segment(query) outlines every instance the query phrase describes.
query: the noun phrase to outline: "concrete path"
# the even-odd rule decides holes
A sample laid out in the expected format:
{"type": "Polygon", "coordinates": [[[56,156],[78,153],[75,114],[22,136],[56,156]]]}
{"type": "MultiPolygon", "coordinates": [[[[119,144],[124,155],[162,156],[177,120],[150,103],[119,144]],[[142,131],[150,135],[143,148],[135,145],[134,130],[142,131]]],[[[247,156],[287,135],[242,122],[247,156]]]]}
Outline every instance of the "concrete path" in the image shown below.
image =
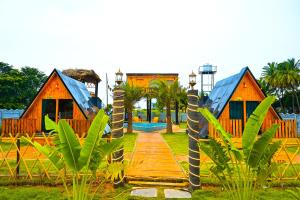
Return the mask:
{"type": "Polygon", "coordinates": [[[133,155],[127,170],[126,175],[128,179],[155,180],[181,180],[186,179],[186,176],[179,165],[176,161],[174,156],[169,147],[163,138],[159,133],[139,133],[136,142],[135,151],[134,149],[133,155]]]}

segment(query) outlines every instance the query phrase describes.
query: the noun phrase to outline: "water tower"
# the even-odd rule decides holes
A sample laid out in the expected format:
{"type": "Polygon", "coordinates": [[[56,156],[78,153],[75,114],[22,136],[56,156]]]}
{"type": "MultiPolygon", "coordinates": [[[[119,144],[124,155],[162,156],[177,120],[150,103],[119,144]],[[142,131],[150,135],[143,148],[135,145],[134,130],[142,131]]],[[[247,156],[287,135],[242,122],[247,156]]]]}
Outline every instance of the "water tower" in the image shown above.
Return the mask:
{"type": "Polygon", "coordinates": [[[201,76],[201,92],[208,93],[213,89],[214,85],[214,76],[217,71],[217,66],[213,66],[210,64],[204,64],[204,65],[199,67],[199,73],[201,76]]]}

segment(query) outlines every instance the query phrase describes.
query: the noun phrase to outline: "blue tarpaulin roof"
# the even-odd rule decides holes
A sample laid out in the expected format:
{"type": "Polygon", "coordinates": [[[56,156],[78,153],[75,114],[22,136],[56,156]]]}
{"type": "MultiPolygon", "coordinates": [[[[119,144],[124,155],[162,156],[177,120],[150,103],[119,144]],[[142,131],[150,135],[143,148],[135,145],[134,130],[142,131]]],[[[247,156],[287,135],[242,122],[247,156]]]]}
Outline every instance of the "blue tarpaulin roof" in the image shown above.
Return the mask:
{"type": "Polygon", "coordinates": [[[85,111],[92,109],[93,105],[91,101],[92,98],[89,91],[87,89],[86,85],[83,83],[67,76],[62,73],[61,71],[57,70],[56,71],[57,73],[60,77],[71,94],[86,117],[86,115],[85,111]]]}
{"type": "Polygon", "coordinates": [[[248,67],[245,67],[237,74],[231,76],[225,79],[218,81],[211,92],[206,103],[217,118],[218,118],[225,107],[227,103],[233,94],[234,91],[238,85],[240,81],[248,69],[248,67]]]}
{"type": "MultiPolygon", "coordinates": [[[[237,74],[236,74],[224,79],[217,82],[210,94],[206,100],[199,103],[201,108],[202,107],[207,107],[215,116],[217,118],[220,116],[226,105],[232,96],[236,88],[243,77],[248,70],[249,72],[249,67],[245,67],[237,74]]],[[[199,134],[201,138],[206,138],[208,135],[208,123],[206,119],[201,115],[199,122],[200,126],[199,134]]]]}

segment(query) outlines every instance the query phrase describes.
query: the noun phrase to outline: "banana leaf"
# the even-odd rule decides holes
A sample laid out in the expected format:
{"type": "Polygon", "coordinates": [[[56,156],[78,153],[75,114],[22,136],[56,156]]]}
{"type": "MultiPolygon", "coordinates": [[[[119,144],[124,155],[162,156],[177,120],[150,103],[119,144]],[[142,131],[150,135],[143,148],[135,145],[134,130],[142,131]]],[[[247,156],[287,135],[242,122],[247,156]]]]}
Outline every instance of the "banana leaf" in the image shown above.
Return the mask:
{"type": "Polygon", "coordinates": [[[81,147],[77,137],[76,136],[73,130],[70,126],[66,121],[66,120],[63,119],[59,121],[58,126],[58,135],[61,143],[60,150],[68,167],[70,167],[70,169],[76,171],[77,173],[80,169],[78,162],[78,157],[79,159],[81,147]]]}
{"type": "Polygon", "coordinates": [[[229,150],[231,150],[233,153],[236,159],[240,161],[242,158],[242,156],[239,150],[236,148],[231,139],[232,137],[232,135],[226,132],[226,131],[219,122],[207,108],[199,108],[198,111],[205,117],[208,122],[212,123],[212,124],[219,133],[221,137],[221,138],[225,144],[229,145],[228,151],[229,150]]]}
{"type": "Polygon", "coordinates": [[[100,110],[94,119],[88,131],[88,134],[86,138],[85,139],[84,143],[80,152],[80,156],[78,160],[79,167],[79,171],[81,169],[89,163],[91,159],[92,154],[97,144],[102,137],[103,133],[109,118],[106,114],[105,116],[104,110],[100,110]]]}
{"type": "Polygon", "coordinates": [[[255,168],[257,167],[262,156],[265,150],[268,146],[268,145],[272,140],[272,139],[276,132],[276,129],[280,126],[276,124],[275,124],[264,133],[262,135],[254,144],[252,149],[249,155],[249,157],[246,157],[246,162],[248,162],[249,166],[253,168],[255,168]]]}
{"type": "Polygon", "coordinates": [[[26,142],[31,144],[33,146],[41,153],[46,156],[55,167],[58,170],[62,169],[64,167],[64,163],[63,160],[60,155],[55,148],[48,145],[43,146],[38,143],[39,142],[33,142],[27,138],[23,137],[21,139],[26,142]]]}
{"type": "Polygon", "coordinates": [[[264,99],[257,107],[247,121],[242,137],[242,145],[244,153],[247,156],[250,152],[252,148],[255,141],[257,135],[263,122],[268,111],[272,104],[275,100],[275,97],[271,96],[270,96],[264,99]]]}

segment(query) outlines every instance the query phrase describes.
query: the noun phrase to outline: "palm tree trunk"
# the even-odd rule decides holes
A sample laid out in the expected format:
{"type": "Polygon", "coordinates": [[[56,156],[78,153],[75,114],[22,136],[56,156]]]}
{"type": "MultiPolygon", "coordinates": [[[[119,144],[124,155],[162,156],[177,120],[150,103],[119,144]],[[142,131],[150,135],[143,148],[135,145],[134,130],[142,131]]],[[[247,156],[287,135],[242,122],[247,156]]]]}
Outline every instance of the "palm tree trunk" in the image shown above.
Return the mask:
{"type": "Polygon", "coordinates": [[[173,133],[172,128],[171,115],[171,111],[170,104],[166,106],[166,111],[167,125],[167,133],[173,133]]]}
{"type": "Polygon", "coordinates": [[[283,93],[283,89],[281,89],[281,95],[280,100],[283,114],[285,112],[285,108],[283,104],[283,98],[284,94],[283,93]]]}
{"type": "MultiPolygon", "coordinates": [[[[298,112],[299,114],[300,112],[300,107],[299,100],[297,94],[297,90],[296,92],[295,88],[293,88],[293,92],[296,99],[297,106],[298,110],[297,108],[298,112]]],[[[296,112],[295,111],[295,113],[296,113],[296,112]]]]}
{"type": "Polygon", "coordinates": [[[133,120],[132,113],[132,109],[133,108],[129,107],[127,109],[128,120],[128,124],[127,133],[132,133],[133,130],[132,125],[133,120]]]}

